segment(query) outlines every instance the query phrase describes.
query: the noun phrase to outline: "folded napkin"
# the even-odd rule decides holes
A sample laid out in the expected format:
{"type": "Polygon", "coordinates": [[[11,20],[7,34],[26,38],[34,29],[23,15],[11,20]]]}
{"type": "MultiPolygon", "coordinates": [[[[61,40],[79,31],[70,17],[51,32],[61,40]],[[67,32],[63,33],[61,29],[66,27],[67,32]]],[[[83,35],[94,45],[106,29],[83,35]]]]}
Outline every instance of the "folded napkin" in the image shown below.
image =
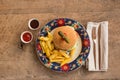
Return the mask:
{"type": "Polygon", "coordinates": [[[88,69],[88,71],[107,71],[108,67],[108,21],[104,21],[102,22],[88,22],[87,25],[87,30],[90,40],[90,45],[91,47],[90,52],[88,58],[88,60],[86,62],[86,66],[88,69]],[[95,29],[94,33],[96,36],[97,37],[93,38],[93,28],[95,29]]]}

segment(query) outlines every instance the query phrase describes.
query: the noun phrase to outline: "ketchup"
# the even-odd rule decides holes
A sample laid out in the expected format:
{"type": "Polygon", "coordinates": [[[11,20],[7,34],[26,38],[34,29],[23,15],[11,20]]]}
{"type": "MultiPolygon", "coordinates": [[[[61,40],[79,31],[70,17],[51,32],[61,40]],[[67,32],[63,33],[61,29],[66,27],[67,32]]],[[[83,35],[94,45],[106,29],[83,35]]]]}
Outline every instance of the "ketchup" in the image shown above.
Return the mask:
{"type": "Polygon", "coordinates": [[[31,40],[32,37],[30,33],[27,32],[23,34],[23,40],[27,42],[31,40]]]}

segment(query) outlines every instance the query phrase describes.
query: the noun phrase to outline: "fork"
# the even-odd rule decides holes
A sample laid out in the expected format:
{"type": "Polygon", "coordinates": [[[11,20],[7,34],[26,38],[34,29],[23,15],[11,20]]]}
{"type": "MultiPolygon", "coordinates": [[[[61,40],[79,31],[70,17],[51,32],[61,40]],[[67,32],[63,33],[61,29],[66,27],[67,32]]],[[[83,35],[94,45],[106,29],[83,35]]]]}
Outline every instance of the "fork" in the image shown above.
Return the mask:
{"type": "Polygon", "coordinates": [[[96,42],[96,27],[93,27],[92,30],[92,36],[93,44],[93,48],[94,52],[93,50],[94,55],[94,59],[95,67],[96,70],[96,44],[95,46],[96,42]]]}

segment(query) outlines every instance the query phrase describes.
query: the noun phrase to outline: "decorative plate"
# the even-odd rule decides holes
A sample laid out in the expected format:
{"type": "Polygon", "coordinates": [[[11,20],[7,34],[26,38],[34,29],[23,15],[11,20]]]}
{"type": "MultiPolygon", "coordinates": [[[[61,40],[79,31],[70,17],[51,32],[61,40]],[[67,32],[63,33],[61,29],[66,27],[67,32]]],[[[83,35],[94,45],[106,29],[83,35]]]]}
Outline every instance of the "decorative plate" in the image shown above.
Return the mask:
{"type": "Polygon", "coordinates": [[[38,35],[38,37],[42,36],[46,36],[47,35],[47,31],[51,31],[56,28],[62,26],[68,26],[66,25],[73,27],[77,33],[78,33],[81,38],[82,42],[82,49],[79,56],[73,61],[69,63],[62,66],[61,67],[59,63],[52,62],[49,62],[49,60],[46,56],[42,51],[39,41],[39,39],[36,40],[36,46],[37,54],[39,59],[44,65],[52,70],[60,72],[67,72],[72,71],[82,66],[82,63],[83,65],[89,54],[90,46],[90,44],[89,37],[84,27],[78,22],[74,20],[67,18],[57,18],[59,19],[55,19],[47,23],[40,31],[38,35]]]}

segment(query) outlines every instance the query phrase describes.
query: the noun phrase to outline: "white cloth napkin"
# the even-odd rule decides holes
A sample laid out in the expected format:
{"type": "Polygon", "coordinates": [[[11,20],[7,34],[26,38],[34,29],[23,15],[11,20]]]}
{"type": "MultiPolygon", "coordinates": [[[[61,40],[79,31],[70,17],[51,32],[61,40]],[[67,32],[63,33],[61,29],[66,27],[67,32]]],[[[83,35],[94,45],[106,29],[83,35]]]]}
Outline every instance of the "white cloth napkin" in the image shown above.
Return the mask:
{"type": "Polygon", "coordinates": [[[90,40],[90,45],[91,47],[90,52],[88,58],[88,60],[86,62],[86,66],[88,69],[88,71],[107,71],[108,67],[108,21],[104,21],[102,22],[88,22],[87,25],[87,30],[90,40]],[[92,31],[93,27],[96,27],[96,36],[95,47],[96,49],[95,54],[97,55],[94,55],[94,49],[93,44],[94,46],[92,36],[92,31]],[[98,33],[99,31],[97,30],[101,29],[101,31],[102,32],[98,33]],[[96,60],[94,62],[94,56],[96,60]],[[97,35],[100,34],[100,36],[97,35]],[[100,44],[100,49],[99,47],[100,44]],[[99,40],[101,41],[98,41],[99,40]]]}

